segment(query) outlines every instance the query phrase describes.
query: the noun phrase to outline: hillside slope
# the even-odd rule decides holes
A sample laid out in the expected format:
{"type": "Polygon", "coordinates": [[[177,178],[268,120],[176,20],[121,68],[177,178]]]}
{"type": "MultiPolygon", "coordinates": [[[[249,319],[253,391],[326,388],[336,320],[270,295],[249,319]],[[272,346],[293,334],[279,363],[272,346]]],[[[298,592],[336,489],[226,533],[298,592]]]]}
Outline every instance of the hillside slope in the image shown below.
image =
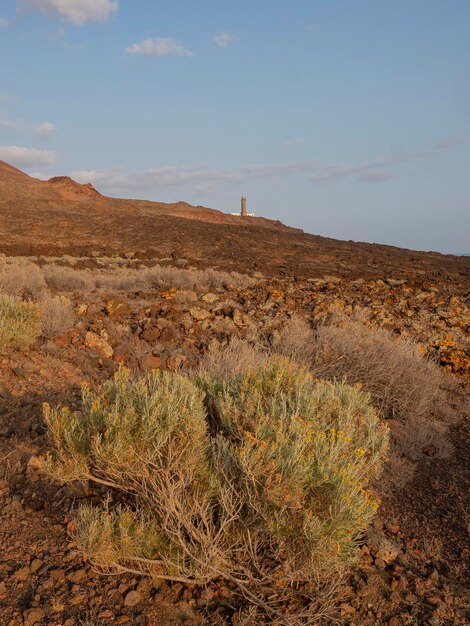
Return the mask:
{"type": "Polygon", "coordinates": [[[470,282],[470,257],[447,256],[436,253],[422,253],[381,245],[341,241],[307,234],[274,221],[261,218],[242,218],[199,206],[195,207],[183,202],[168,204],[156,202],[115,199],[102,195],[90,185],[80,185],[68,177],[56,177],[46,181],[37,180],[0,161],[0,251],[9,255],[61,255],[66,254],[87,256],[94,252],[119,255],[132,250],[141,258],[186,258],[191,264],[249,271],[260,269],[269,275],[291,275],[299,277],[312,277],[330,274],[355,277],[366,276],[446,277],[459,282],[470,282]]]}
{"type": "Polygon", "coordinates": [[[255,365],[261,348],[292,358],[320,378],[348,380],[374,392],[373,402],[392,430],[393,440],[384,476],[372,485],[382,504],[358,554],[358,560],[335,595],[324,579],[326,594],[310,607],[320,618],[307,617],[301,624],[352,626],[404,626],[412,624],[466,626],[470,623],[468,525],[470,470],[468,459],[470,376],[470,258],[415,252],[387,246],[338,241],[307,234],[260,218],[243,219],[185,203],[167,204],[106,198],[90,185],[80,185],[66,176],[40,182],[5,163],[0,163],[0,291],[40,308],[42,334],[28,344],[10,344],[8,329],[18,338],[22,324],[10,321],[19,304],[7,296],[0,326],[0,408],[0,625],[105,626],[112,624],[151,626],[240,626],[273,624],[272,616],[254,616],[235,585],[221,579],[206,585],[141,578],[133,572],[104,576],[80,553],[74,536],[77,507],[98,502],[105,493],[93,481],[67,486],[51,482],[39,469],[39,458],[53,447],[43,415],[44,403],[80,409],[80,385],[95,389],[123,366],[136,375],[152,371],[191,373],[212,358],[231,373],[255,365]]]}

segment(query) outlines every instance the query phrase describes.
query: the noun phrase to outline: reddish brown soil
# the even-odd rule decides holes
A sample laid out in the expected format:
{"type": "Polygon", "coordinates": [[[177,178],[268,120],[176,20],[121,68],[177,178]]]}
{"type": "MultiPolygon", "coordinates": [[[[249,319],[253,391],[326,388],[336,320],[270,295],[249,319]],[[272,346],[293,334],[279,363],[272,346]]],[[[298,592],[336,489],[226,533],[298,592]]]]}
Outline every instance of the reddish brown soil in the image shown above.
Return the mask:
{"type": "MultiPolygon", "coordinates": [[[[186,304],[168,291],[70,294],[78,316],[73,329],[51,340],[38,342],[28,350],[0,358],[0,626],[107,626],[111,624],[154,626],[197,624],[236,626],[240,600],[228,586],[217,583],[205,589],[166,583],[157,586],[133,576],[102,576],[80,558],[71,539],[74,509],[82,500],[93,500],[93,493],[52,484],[36,470],[35,457],[50,448],[42,418],[41,403],[79,405],[81,381],[95,385],[110,377],[121,361],[138,371],[149,367],[173,368],[194,366],[214,335],[220,339],[243,334],[250,322],[269,333],[297,312],[315,324],[334,312],[349,314],[360,307],[367,309],[373,324],[416,337],[455,377],[456,386],[450,404],[452,452],[448,458],[439,459],[432,448],[423,450],[413,479],[398,491],[386,489],[374,529],[397,545],[399,553],[387,563],[366,542],[360,562],[349,578],[337,618],[342,626],[464,625],[470,623],[468,583],[470,564],[468,541],[470,474],[468,443],[470,348],[470,259],[413,252],[389,247],[336,241],[304,234],[266,220],[233,218],[201,207],[115,200],[65,178],[38,182],[5,164],[0,164],[0,252],[28,254],[71,254],[88,256],[92,252],[135,252],[141,259],[167,256],[197,266],[260,271],[277,279],[262,280],[248,290],[229,285],[216,290],[217,301],[204,300],[204,290],[196,290],[186,304]],[[90,335],[104,337],[113,351],[112,359],[101,354],[86,340],[90,335]],[[136,339],[143,351],[136,352],[136,339]]],[[[92,269],[94,261],[87,259],[80,263],[92,269]]]]}
{"type": "Polygon", "coordinates": [[[10,255],[89,255],[94,251],[108,254],[135,251],[141,257],[155,258],[170,257],[187,259],[194,265],[246,270],[260,269],[269,275],[319,276],[330,274],[353,277],[366,276],[418,276],[470,283],[470,258],[411,251],[389,246],[341,241],[312,235],[263,218],[241,218],[203,207],[194,207],[183,202],[171,204],[109,198],[100,194],[90,186],[78,184],[66,177],[54,178],[46,182],[34,179],[0,161],[0,251],[10,255]]]}

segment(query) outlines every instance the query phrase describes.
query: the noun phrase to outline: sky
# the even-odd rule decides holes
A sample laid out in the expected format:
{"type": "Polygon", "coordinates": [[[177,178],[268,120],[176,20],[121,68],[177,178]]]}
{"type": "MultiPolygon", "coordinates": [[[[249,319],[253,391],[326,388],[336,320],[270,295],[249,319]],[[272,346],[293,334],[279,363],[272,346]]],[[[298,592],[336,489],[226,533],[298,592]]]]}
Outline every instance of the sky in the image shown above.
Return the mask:
{"type": "Polygon", "coordinates": [[[342,239],[386,243],[414,249],[470,254],[470,0],[179,0],[0,0],[0,158],[36,176],[70,175],[81,183],[90,182],[107,195],[165,201],[183,200],[229,212],[239,210],[241,194],[247,195],[249,210],[313,233],[342,239]]]}

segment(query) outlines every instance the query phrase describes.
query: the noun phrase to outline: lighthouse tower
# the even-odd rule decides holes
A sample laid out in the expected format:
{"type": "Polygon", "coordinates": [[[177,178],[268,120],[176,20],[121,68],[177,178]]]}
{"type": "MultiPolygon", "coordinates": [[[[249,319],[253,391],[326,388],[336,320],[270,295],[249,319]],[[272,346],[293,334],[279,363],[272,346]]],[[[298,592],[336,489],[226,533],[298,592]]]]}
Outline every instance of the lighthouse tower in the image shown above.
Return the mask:
{"type": "Polygon", "coordinates": [[[241,199],[241,217],[245,217],[248,215],[247,210],[247,201],[245,196],[242,196],[241,199]]]}
{"type": "Polygon", "coordinates": [[[245,196],[241,196],[241,211],[236,213],[231,213],[231,215],[244,218],[247,217],[254,217],[255,215],[256,214],[247,211],[247,200],[245,196]]]}

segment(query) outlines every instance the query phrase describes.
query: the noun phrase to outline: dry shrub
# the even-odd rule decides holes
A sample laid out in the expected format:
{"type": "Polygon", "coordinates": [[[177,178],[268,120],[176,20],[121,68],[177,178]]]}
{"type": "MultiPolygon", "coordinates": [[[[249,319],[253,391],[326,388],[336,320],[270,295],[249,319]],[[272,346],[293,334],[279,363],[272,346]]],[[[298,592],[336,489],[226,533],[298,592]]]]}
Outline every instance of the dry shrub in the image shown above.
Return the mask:
{"type": "Polygon", "coordinates": [[[198,300],[198,296],[196,292],[192,290],[184,290],[180,289],[182,290],[178,290],[173,298],[173,301],[179,303],[187,303],[194,302],[198,300]]]}
{"type": "MultiPolygon", "coordinates": [[[[199,289],[210,288],[217,288],[232,284],[241,288],[250,286],[254,284],[254,280],[248,276],[235,273],[228,273],[210,269],[204,270],[181,269],[169,266],[157,266],[143,270],[118,270],[115,278],[119,280],[119,274],[122,275],[121,281],[127,276],[127,284],[132,285],[131,288],[135,288],[135,285],[143,289],[149,289],[168,288],[172,287],[183,290],[193,290],[195,287],[199,289]]],[[[126,283],[118,283],[124,291],[126,288],[126,283]]],[[[105,278],[112,280],[111,276],[105,278]]]]}
{"type": "Polygon", "coordinates": [[[93,275],[85,271],[54,265],[50,265],[45,268],[46,281],[48,286],[60,291],[88,291],[94,289],[117,291],[147,290],[175,288],[187,292],[197,289],[218,288],[231,285],[241,288],[252,286],[255,282],[251,277],[233,272],[229,273],[210,269],[202,270],[181,269],[169,266],[157,266],[150,268],[141,269],[121,268],[97,272],[93,275]]]}
{"type": "Polygon", "coordinates": [[[42,333],[43,337],[49,338],[66,332],[74,323],[74,317],[72,304],[68,299],[58,296],[52,296],[48,293],[44,293],[39,302],[42,313],[42,333]]]}
{"type": "Polygon", "coordinates": [[[122,269],[110,270],[104,273],[102,272],[95,276],[95,286],[97,289],[109,291],[122,291],[126,292],[130,291],[143,289],[144,285],[141,277],[146,270],[136,270],[124,268],[122,269]]]}
{"type": "Polygon", "coordinates": [[[414,476],[416,468],[415,463],[401,454],[394,442],[393,425],[391,428],[391,448],[383,477],[384,480],[381,480],[379,492],[381,496],[394,492],[399,491],[407,484],[411,481],[414,476]]]}
{"type": "Polygon", "coordinates": [[[21,349],[26,348],[37,339],[40,334],[41,326],[41,314],[38,306],[33,303],[20,301],[8,295],[0,293],[0,354],[6,354],[17,349],[21,349]]]}
{"type": "Polygon", "coordinates": [[[368,392],[381,417],[387,420],[392,436],[390,456],[384,477],[387,483],[384,488],[400,488],[412,477],[416,460],[424,454],[446,458],[452,451],[447,432],[454,416],[448,413],[448,391],[452,384],[447,374],[431,359],[425,355],[418,344],[411,339],[398,336],[387,330],[368,326],[359,319],[335,318],[330,324],[313,329],[305,319],[295,315],[284,326],[281,331],[268,336],[252,333],[248,340],[235,338],[227,344],[213,342],[201,360],[200,368],[221,375],[246,371],[265,362],[270,353],[280,354],[311,370],[315,377],[331,381],[343,380],[350,384],[359,384],[368,392]]]}
{"type": "Polygon", "coordinates": [[[201,359],[199,365],[199,371],[222,377],[231,375],[235,373],[245,372],[251,369],[258,368],[264,364],[268,358],[268,354],[246,340],[233,336],[228,343],[221,343],[214,339],[210,343],[208,349],[201,359]]]}
{"type": "Polygon", "coordinates": [[[24,259],[16,258],[0,258],[0,290],[8,295],[26,298],[36,297],[45,286],[44,274],[40,268],[35,264],[24,259]]]}
{"type": "Polygon", "coordinates": [[[308,366],[311,365],[316,353],[316,337],[314,332],[306,320],[298,316],[293,316],[284,326],[281,332],[274,337],[273,344],[273,351],[277,353],[292,359],[297,363],[308,366]]]}
{"type": "Polygon", "coordinates": [[[70,292],[83,291],[87,292],[93,290],[95,286],[93,279],[88,272],[73,269],[68,267],[64,267],[56,265],[49,265],[44,268],[45,279],[48,287],[60,292],[70,292]]]}
{"type": "Polygon", "coordinates": [[[114,291],[125,291],[163,289],[174,288],[188,292],[197,289],[219,288],[232,285],[242,289],[251,286],[256,282],[251,277],[234,272],[230,273],[210,269],[204,270],[181,269],[169,266],[158,266],[142,269],[121,268],[105,271],[101,270],[93,274],[85,271],[51,264],[45,267],[45,279],[48,286],[58,291],[89,291],[95,289],[114,291]]]}
{"type": "Polygon", "coordinates": [[[411,476],[413,465],[406,460],[415,461],[423,452],[445,457],[450,453],[451,447],[447,437],[449,418],[442,419],[447,402],[448,377],[437,364],[424,354],[419,345],[411,339],[395,335],[386,329],[368,326],[360,319],[336,318],[328,325],[323,325],[313,331],[305,320],[294,318],[286,324],[274,346],[274,350],[292,358],[298,362],[308,366],[316,377],[328,380],[344,380],[350,384],[361,384],[366,391],[370,393],[372,401],[382,417],[388,420],[392,435],[391,459],[386,477],[397,478],[392,471],[392,465],[402,464],[406,469],[401,476],[402,481],[411,476]]]}
{"type": "Polygon", "coordinates": [[[315,358],[312,367],[315,374],[323,378],[344,378],[351,383],[361,383],[367,388],[380,412],[385,418],[404,420],[426,417],[432,414],[433,408],[442,398],[441,388],[444,382],[444,375],[438,366],[423,354],[417,343],[408,338],[398,337],[386,329],[369,327],[359,321],[345,320],[337,325],[322,326],[317,330],[315,358]]]}
{"type": "Polygon", "coordinates": [[[196,277],[197,271],[181,269],[169,266],[157,266],[144,270],[141,277],[142,283],[145,289],[156,289],[173,287],[178,289],[187,290],[192,290],[196,283],[196,277]]]}
{"type": "Polygon", "coordinates": [[[398,453],[415,460],[426,446],[433,445],[437,453],[444,456],[448,451],[449,447],[445,434],[446,427],[433,417],[447,401],[445,387],[446,377],[439,366],[423,354],[418,344],[411,339],[396,336],[386,329],[368,327],[360,321],[344,320],[338,325],[319,327],[316,338],[316,352],[312,367],[316,376],[328,379],[337,378],[346,380],[350,384],[360,383],[371,394],[372,400],[382,416],[391,422],[394,443],[398,453]]]}
{"type": "Polygon", "coordinates": [[[87,557],[105,571],[125,571],[201,585],[222,577],[279,624],[296,623],[293,614],[283,615],[284,608],[311,618],[315,599],[310,593],[320,579],[324,583],[353,560],[357,536],[369,525],[378,505],[366,485],[379,474],[387,447],[387,430],[360,390],[341,383],[315,382],[312,376],[284,359],[272,358],[262,368],[224,378],[207,375],[191,377],[155,372],[134,382],[122,370],[95,394],[84,388],[82,411],[73,413],[66,408],[45,410],[45,420],[55,445],[55,455],[48,455],[42,464],[47,473],[61,482],[90,480],[112,489],[102,506],[82,506],[78,517],[76,542],[87,557]]]}

